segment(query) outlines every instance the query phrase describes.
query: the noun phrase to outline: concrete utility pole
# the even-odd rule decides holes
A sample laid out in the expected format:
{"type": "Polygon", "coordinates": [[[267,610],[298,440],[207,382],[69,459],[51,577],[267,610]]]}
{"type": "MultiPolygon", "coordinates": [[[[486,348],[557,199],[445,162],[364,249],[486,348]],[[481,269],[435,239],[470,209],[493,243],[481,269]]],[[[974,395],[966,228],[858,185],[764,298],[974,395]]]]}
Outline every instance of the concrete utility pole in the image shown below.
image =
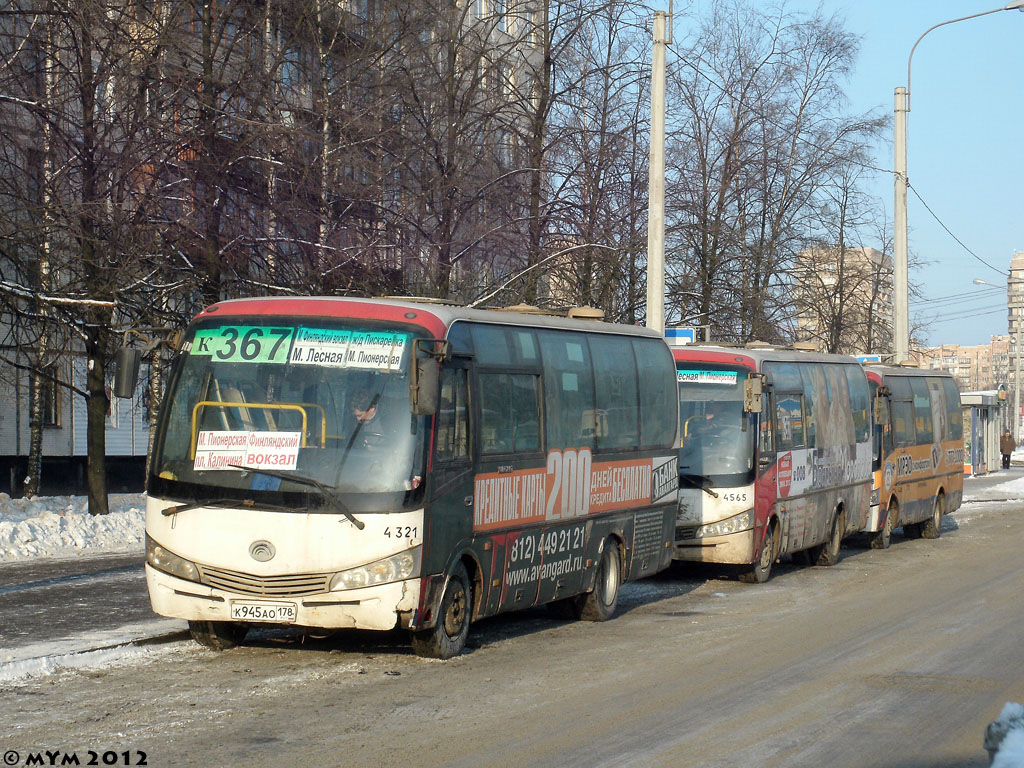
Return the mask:
{"type": "Polygon", "coordinates": [[[665,292],[664,248],[665,162],[665,67],[667,40],[666,35],[666,11],[656,11],[654,16],[651,97],[651,122],[649,176],[649,207],[647,273],[647,327],[664,334],[665,318],[664,298],[665,292]]]}
{"type": "Polygon", "coordinates": [[[908,59],[907,88],[899,87],[895,89],[895,105],[894,146],[895,154],[894,177],[895,194],[894,213],[894,362],[899,363],[909,357],[908,261],[907,183],[906,115],[910,110],[911,63],[914,50],[927,34],[938,27],[1007,10],[1024,10],[1024,0],[1015,0],[1002,7],[942,22],[934,25],[921,34],[911,49],[908,59]]]}
{"type": "Polygon", "coordinates": [[[894,174],[895,186],[894,227],[894,363],[899,364],[909,357],[908,241],[907,196],[908,181],[907,172],[906,139],[907,88],[899,87],[895,89],[895,121],[894,128],[895,162],[894,174]]]}

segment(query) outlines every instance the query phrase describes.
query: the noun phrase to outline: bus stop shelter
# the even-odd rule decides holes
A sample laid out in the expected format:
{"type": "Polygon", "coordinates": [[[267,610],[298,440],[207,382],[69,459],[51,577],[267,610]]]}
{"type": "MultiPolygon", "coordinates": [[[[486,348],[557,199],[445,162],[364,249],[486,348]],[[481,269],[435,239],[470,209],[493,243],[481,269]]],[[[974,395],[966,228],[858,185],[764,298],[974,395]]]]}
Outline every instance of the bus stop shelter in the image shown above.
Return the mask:
{"type": "Polygon", "coordinates": [[[964,449],[964,473],[968,475],[981,475],[1000,469],[1001,463],[999,448],[1000,428],[1002,415],[1001,410],[1004,402],[1000,399],[998,389],[972,392],[962,392],[960,397],[963,419],[964,449]]]}

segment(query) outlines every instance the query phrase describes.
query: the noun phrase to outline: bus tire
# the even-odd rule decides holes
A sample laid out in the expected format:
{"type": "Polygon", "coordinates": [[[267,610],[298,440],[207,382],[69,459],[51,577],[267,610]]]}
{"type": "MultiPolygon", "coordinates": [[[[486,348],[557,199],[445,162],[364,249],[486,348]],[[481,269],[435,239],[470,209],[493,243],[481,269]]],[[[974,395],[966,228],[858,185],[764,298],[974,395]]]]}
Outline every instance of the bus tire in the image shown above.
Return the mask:
{"type": "Polygon", "coordinates": [[[605,541],[599,563],[593,590],[585,595],[580,613],[580,619],[588,621],[606,621],[614,615],[616,609],[622,577],[620,552],[616,540],[608,537],[605,541]]]}
{"type": "Polygon", "coordinates": [[[938,539],[941,535],[942,517],[945,510],[945,498],[943,493],[937,494],[933,504],[933,510],[931,518],[920,523],[920,533],[922,538],[929,539],[938,539]]]}
{"type": "Polygon", "coordinates": [[[770,524],[764,538],[757,562],[739,574],[739,581],[746,583],[764,583],[770,578],[771,570],[776,557],[775,526],[770,524]]]}
{"type": "Polygon", "coordinates": [[[413,634],[412,641],[416,654],[422,657],[448,659],[460,654],[464,649],[469,630],[472,601],[472,591],[467,572],[461,561],[455,567],[450,575],[439,605],[437,619],[434,627],[413,634]]]}
{"type": "Polygon", "coordinates": [[[837,564],[841,558],[841,547],[844,529],[844,517],[842,512],[838,512],[833,518],[830,536],[828,541],[823,545],[821,550],[818,554],[815,564],[819,566],[832,566],[837,564]]]}
{"type": "Polygon", "coordinates": [[[885,549],[889,548],[891,544],[892,532],[894,528],[894,524],[898,510],[894,507],[890,507],[887,512],[885,522],[881,531],[875,532],[870,535],[870,544],[873,549],[885,549]]]}
{"type": "Polygon", "coordinates": [[[214,650],[221,651],[236,647],[243,642],[248,632],[248,625],[230,622],[216,621],[189,621],[188,625],[190,634],[194,641],[203,646],[214,650]]]}

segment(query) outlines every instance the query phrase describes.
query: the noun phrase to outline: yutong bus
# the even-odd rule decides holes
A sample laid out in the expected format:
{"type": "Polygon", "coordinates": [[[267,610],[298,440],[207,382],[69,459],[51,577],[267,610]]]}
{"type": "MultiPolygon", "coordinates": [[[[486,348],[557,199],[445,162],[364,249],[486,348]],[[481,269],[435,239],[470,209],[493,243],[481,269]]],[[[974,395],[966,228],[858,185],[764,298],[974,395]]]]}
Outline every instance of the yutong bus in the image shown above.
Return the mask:
{"type": "Polygon", "coordinates": [[[472,619],[542,603],[555,603],[560,613],[593,620],[609,619],[616,607],[620,582],[654,573],[669,564],[677,498],[677,404],[672,356],[663,340],[645,329],[541,316],[461,309],[410,302],[323,298],[228,300],[200,312],[186,332],[157,427],[148,483],[146,574],[153,608],[162,615],[187,619],[196,641],[219,649],[241,642],[252,623],[326,628],[411,629],[417,653],[445,658],[461,652],[472,619]]]}
{"type": "Polygon", "coordinates": [[[676,559],[739,566],[742,580],[756,582],[768,580],[773,563],[784,553],[797,553],[807,561],[827,566],[838,562],[842,538],[865,528],[871,490],[871,438],[868,385],[862,368],[853,358],[772,348],[732,348],[703,346],[674,349],[681,409],[680,498],[675,547],[676,559]]]}
{"type": "Polygon", "coordinates": [[[868,529],[873,548],[887,548],[890,544],[892,531],[901,525],[907,538],[938,538],[941,534],[941,516],[960,507],[963,488],[963,434],[959,391],[953,377],[947,372],[921,370],[913,368],[871,365],[867,370],[870,387],[876,400],[873,457],[874,485],[868,529]]]}

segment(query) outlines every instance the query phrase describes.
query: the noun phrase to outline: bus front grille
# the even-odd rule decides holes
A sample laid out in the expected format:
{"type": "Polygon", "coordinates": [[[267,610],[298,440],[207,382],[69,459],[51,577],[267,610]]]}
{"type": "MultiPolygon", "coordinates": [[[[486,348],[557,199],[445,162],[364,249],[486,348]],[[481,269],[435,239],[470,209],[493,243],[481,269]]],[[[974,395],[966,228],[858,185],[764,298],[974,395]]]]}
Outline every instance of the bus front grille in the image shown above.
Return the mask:
{"type": "Polygon", "coordinates": [[[692,539],[696,537],[696,533],[698,529],[698,526],[677,526],[675,530],[675,540],[679,540],[692,539]]]}
{"type": "Polygon", "coordinates": [[[208,586],[239,594],[254,596],[279,598],[298,597],[326,593],[333,573],[303,574],[292,574],[276,576],[258,576],[246,573],[204,566],[199,566],[202,583],[208,586]]]}

